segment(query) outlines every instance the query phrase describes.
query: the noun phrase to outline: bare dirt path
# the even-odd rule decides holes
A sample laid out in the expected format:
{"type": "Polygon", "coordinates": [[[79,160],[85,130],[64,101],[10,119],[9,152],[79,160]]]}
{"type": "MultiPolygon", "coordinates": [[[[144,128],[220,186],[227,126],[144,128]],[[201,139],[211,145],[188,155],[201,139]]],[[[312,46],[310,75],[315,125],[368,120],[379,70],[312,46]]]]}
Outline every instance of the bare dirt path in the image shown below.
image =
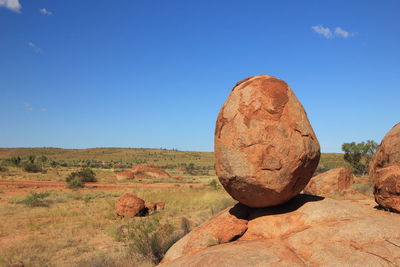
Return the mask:
{"type": "MultiPolygon", "coordinates": [[[[197,188],[205,186],[202,184],[198,184],[176,183],[168,183],[146,184],[113,184],[91,183],[85,183],[85,187],[94,188],[170,188],[179,186],[182,187],[195,187],[197,188]]],[[[12,186],[35,187],[66,187],[67,184],[64,182],[60,182],[38,181],[25,181],[17,180],[19,181],[7,180],[0,180],[0,185],[12,186]]]]}

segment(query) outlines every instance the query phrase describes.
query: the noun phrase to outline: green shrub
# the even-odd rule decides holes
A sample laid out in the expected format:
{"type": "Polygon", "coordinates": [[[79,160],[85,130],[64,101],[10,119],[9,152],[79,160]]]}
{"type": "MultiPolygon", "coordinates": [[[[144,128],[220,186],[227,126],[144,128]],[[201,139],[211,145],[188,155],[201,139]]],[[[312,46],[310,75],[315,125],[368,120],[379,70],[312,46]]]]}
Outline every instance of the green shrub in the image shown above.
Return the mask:
{"type": "Polygon", "coordinates": [[[92,169],[88,168],[84,168],[77,172],[72,172],[68,177],[67,175],[66,182],[70,183],[69,182],[75,179],[80,180],[81,183],[91,182],[95,182],[97,181],[95,172],[92,169]]]}
{"type": "Polygon", "coordinates": [[[34,155],[29,155],[28,158],[29,162],[34,163],[34,162],[36,158],[36,156],[34,155]]]}
{"type": "Polygon", "coordinates": [[[113,234],[116,239],[121,242],[125,242],[133,252],[139,254],[145,259],[152,262],[157,265],[162,259],[169,248],[186,233],[181,230],[177,229],[171,224],[167,222],[161,224],[158,217],[147,217],[142,220],[136,220],[130,223],[118,226],[114,234],[113,234]]]}
{"type": "Polygon", "coordinates": [[[84,186],[84,185],[80,179],[74,178],[70,180],[68,180],[68,183],[67,188],[75,190],[81,188],[85,187],[84,186]]]}
{"type": "Polygon", "coordinates": [[[34,207],[45,207],[49,205],[49,202],[44,198],[46,198],[51,194],[48,192],[38,193],[32,192],[32,193],[20,202],[21,203],[27,205],[25,206],[34,207]]]}
{"type": "Polygon", "coordinates": [[[42,168],[41,166],[34,163],[28,162],[26,163],[25,163],[23,167],[24,171],[34,173],[42,172],[42,168]]]}
{"type": "Polygon", "coordinates": [[[84,202],[89,203],[89,202],[96,197],[90,195],[86,195],[82,198],[84,202]]]}
{"type": "Polygon", "coordinates": [[[6,172],[8,169],[6,167],[0,166],[0,172],[6,172]]]}
{"type": "Polygon", "coordinates": [[[180,239],[181,235],[176,235],[174,226],[168,223],[162,224],[157,220],[150,221],[140,221],[134,225],[133,231],[130,235],[129,238],[131,242],[130,244],[138,253],[142,255],[147,259],[151,260],[153,263],[158,264],[162,259],[167,251],[176,241],[180,239]]]}
{"type": "Polygon", "coordinates": [[[216,179],[212,179],[208,185],[215,190],[217,190],[219,186],[218,187],[218,183],[216,179]]]}
{"type": "Polygon", "coordinates": [[[53,168],[58,166],[59,165],[58,162],[57,162],[53,160],[50,162],[50,166],[53,167],[53,168]]]}
{"type": "Polygon", "coordinates": [[[185,235],[191,231],[191,226],[190,222],[186,217],[182,217],[181,220],[181,228],[183,232],[183,235],[185,235]]]}
{"type": "Polygon", "coordinates": [[[8,163],[15,166],[19,166],[21,162],[21,158],[18,156],[16,157],[12,157],[6,160],[8,162],[10,162],[8,163]]]}
{"type": "Polygon", "coordinates": [[[209,175],[209,171],[214,168],[211,166],[197,166],[192,163],[189,163],[185,168],[184,172],[187,174],[195,176],[196,175],[209,175]]]}

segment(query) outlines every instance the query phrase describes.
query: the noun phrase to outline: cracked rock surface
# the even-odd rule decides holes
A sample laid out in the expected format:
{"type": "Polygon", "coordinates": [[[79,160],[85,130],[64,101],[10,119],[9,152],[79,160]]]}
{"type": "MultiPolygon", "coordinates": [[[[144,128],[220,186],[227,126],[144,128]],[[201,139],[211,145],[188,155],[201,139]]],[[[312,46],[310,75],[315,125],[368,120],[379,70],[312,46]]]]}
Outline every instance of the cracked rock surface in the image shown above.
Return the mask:
{"type": "Polygon", "coordinates": [[[282,204],[301,192],[308,182],[318,164],[320,156],[320,146],[303,107],[291,89],[284,81],[268,75],[259,75],[245,79],[237,84],[222,107],[217,119],[215,133],[215,161],[216,173],[225,189],[234,199],[250,207],[264,207],[282,204]]]}
{"type": "MultiPolygon", "coordinates": [[[[349,189],[354,183],[354,176],[351,170],[347,168],[336,168],[322,173],[311,178],[308,184],[304,189],[304,193],[308,194],[334,198],[334,196],[349,189]]],[[[350,193],[356,193],[355,191],[350,193]]]]}
{"type": "Polygon", "coordinates": [[[374,204],[372,199],[355,201],[337,200],[308,195],[299,195],[283,205],[266,208],[249,208],[242,205],[233,207],[236,211],[230,213],[231,208],[222,212],[202,225],[179,241],[169,250],[161,266],[309,266],[400,266],[400,215],[373,208],[374,204]],[[203,243],[202,250],[198,245],[198,237],[200,232],[208,238],[213,237],[221,242],[217,245],[203,243]],[[226,225],[224,236],[235,237],[232,242],[227,239],[220,239],[219,232],[211,229],[216,225],[226,225]],[[247,228],[241,236],[236,235],[240,232],[232,225],[236,223],[247,228]],[[241,218],[229,219],[230,223],[225,223],[225,219],[218,219],[231,216],[237,217],[233,214],[241,214],[241,218]],[[195,250],[186,250],[181,248],[189,248],[197,245],[195,250]],[[247,213],[247,218],[243,218],[247,213]]]}

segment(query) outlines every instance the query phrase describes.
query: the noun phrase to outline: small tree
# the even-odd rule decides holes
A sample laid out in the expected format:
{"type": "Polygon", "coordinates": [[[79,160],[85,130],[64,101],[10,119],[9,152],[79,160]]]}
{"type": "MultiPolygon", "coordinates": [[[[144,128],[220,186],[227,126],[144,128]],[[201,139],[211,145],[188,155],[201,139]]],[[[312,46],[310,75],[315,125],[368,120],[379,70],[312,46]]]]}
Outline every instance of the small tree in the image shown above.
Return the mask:
{"type": "Polygon", "coordinates": [[[378,145],[375,141],[369,140],[368,141],[359,143],[352,142],[350,143],[345,143],[342,145],[342,149],[345,153],[344,158],[352,167],[354,173],[360,175],[366,175],[368,172],[368,167],[369,163],[373,156],[376,152],[378,145]]]}

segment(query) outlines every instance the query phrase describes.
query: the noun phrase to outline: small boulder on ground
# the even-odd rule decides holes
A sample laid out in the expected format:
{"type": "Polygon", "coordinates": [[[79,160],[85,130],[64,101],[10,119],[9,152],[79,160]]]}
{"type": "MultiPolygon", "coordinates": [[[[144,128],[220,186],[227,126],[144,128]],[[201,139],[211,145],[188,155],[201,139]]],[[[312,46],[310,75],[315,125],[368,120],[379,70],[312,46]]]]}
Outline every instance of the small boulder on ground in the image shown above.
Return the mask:
{"type": "Polygon", "coordinates": [[[141,214],[145,209],[145,201],[139,198],[131,193],[126,193],[121,196],[116,204],[116,211],[119,216],[127,217],[129,218],[133,218],[133,217],[141,214]]]}
{"type": "Polygon", "coordinates": [[[137,165],[133,167],[132,166],[132,171],[135,177],[138,178],[144,179],[149,178],[162,179],[166,178],[170,178],[170,176],[166,171],[156,168],[152,168],[145,165],[137,165]]]}
{"type": "Polygon", "coordinates": [[[123,171],[116,174],[116,179],[122,181],[122,180],[126,180],[133,179],[134,177],[134,173],[132,171],[128,170],[124,171],[123,171]]]}
{"type": "Polygon", "coordinates": [[[258,75],[242,80],[236,84],[220,111],[217,119],[215,133],[215,164],[217,176],[226,190],[233,198],[250,207],[265,207],[281,204],[291,199],[303,190],[312,176],[318,164],[320,157],[320,145],[308,119],[304,108],[291,89],[284,81],[268,75],[258,75]]]}
{"type": "Polygon", "coordinates": [[[145,208],[147,212],[147,214],[152,214],[156,212],[157,211],[163,210],[165,206],[165,203],[163,202],[147,202],[149,203],[145,203],[145,208]]]}
{"type": "Polygon", "coordinates": [[[304,193],[320,196],[331,197],[335,195],[339,194],[350,187],[354,184],[354,176],[351,170],[347,168],[336,168],[338,169],[333,169],[312,177],[310,181],[304,190],[304,193]]]}
{"type": "Polygon", "coordinates": [[[393,211],[400,212],[400,123],[392,128],[383,139],[375,156],[370,165],[370,175],[374,188],[375,201],[383,208],[393,211]]]}

